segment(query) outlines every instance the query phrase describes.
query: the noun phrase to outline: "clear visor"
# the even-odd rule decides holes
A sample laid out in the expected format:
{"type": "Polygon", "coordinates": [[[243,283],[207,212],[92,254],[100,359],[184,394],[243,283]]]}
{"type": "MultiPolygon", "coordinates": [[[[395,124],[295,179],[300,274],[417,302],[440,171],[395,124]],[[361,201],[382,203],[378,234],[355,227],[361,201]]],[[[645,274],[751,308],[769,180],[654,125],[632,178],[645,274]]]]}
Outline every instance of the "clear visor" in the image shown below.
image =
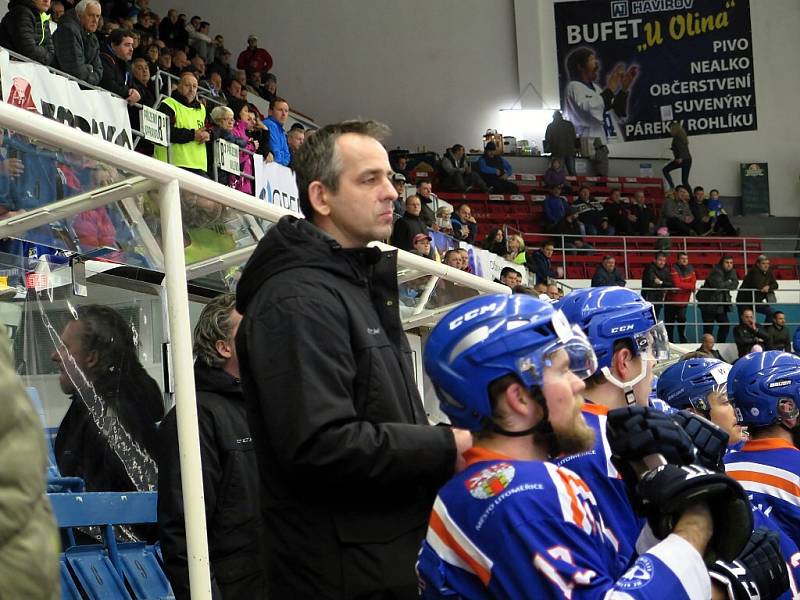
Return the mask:
{"type": "Polygon", "coordinates": [[[778,413],[781,419],[797,419],[800,414],[800,410],[793,399],[787,398],[782,398],[778,404],[778,413]]]}
{"type": "Polygon", "coordinates": [[[646,332],[634,334],[634,338],[639,354],[646,358],[648,354],[648,350],[653,359],[657,361],[665,360],[669,358],[669,342],[665,326],[663,322],[659,322],[646,332]]]}
{"type": "Polygon", "coordinates": [[[524,357],[519,360],[518,367],[521,372],[527,372],[537,383],[541,383],[543,374],[541,370],[547,367],[560,366],[563,360],[557,353],[563,350],[567,360],[566,368],[582,380],[587,378],[597,371],[598,365],[595,353],[591,345],[582,330],[576,326],[572,326],[567,334],[560,332],[559,340],[540,351],[534,356],[524,357]]]}

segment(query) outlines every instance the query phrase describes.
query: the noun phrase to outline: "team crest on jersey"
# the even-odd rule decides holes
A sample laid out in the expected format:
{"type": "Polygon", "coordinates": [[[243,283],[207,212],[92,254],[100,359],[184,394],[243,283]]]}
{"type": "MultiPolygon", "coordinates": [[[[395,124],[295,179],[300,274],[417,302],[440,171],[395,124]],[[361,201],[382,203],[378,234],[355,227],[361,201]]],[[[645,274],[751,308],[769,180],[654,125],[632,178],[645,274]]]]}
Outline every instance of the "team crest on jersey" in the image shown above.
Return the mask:
{"type": "Polygon", "coordinates": [[[471,495],[475,498],[483,500],[497,496],[506,489],[513,479],[515,474],[515,469],[511,464],[503,462],[491,466],[482,470],[467,480],[465,484],[471,495]]]}
{"type": "Polygon", "coordinates": [[[641,556],[636,561],[632,567],[618,580],[617,585],[619,589],[628,591],[638,589],[647,585],[652,579],[654,570],[654,566],[651,560],[645,556],[641,556]]]}

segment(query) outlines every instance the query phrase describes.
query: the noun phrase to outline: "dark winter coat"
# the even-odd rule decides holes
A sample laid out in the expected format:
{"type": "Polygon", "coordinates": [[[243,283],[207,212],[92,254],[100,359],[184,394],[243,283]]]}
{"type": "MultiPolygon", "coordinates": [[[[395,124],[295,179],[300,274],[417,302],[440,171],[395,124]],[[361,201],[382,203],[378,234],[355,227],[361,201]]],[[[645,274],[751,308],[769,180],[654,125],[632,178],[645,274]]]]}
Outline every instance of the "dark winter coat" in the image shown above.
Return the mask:
{"type": "Polygon", "coordinates": [[[167,15],[161,21],[159,25],[159,40],[163,42],[167,48],[185,50],[188,45],[189,39],[185,24],[180,18],[173,24],[167,15]]]}
{"type": "Polygon", "coordinates": [[[741,323],[733,329],[734,339],[736,344],[739,358],[747,354],[750,353],[754,344],[762,344],[766,341],[762,332],[741,323]]]}
{"type": "Polygon", "coordinates": [[[8,4],[8,11],[0,23],[0,44],[7,49],[22,55],[47,66],[52,65],[54,60],[54,48],[48,23],[49,16],[39,11],[34,5],[32,0],[10,0],[8,4]]]}
{"type": "Polygon", "coordinates": [[[760,329],[761,336],[765,339],[764,346],[764,350],[778,350],[788,352],[792,352],[792,342],[789,329],[785,326],[779,328],[772,324],[768,324],[760,329]]]}
{"type": "Polygon", "coordinates": [[[128,62],[116,56],[110,46],[106,46],[100,54],[100,58],[103,66],[102,76],[100,86],[126,100],[131,89],[135,88],[132,74],[128,62]]]}
{"type": "Polygon", "coordinates": [[[643,287],[642,297],[649,302],[663,303],[667,289],[674,287],[670,267],[666,265],[660,268],[654,263],[651,263],[644,268],[642,280],[642,289],[643,287]],[[662,283],[658,285],[654,279],[659,279],[662,283]]]}
{"type": "MultiPolygon", "coordinates": [[[[213,598],[223,600],[245,598],[257,600],[265,598],[264,566],[261,549],[262,527],[258,496],[259,490],[258,467],[240,381],[222,370],[195,363],[195,378],[206,519],[207,524],[213,598]]],[[[159,537],[165,562],[165,570],[177,600],[189,600],[189,582],[176,413],[173,407],[159,427],[159,448],[158,509],[159,537]]]]}
{"type": "Polygon", "coordinates": [[[92,85],[99,85],[102,78],[103,69],[100,57],[100,49],[98,40],[95,34],[84,30],[74,9],[63,15],[53,36],[57,68],[92,85]]]}
{"type": "Polygon", "coordinates": [[[735,269],[728,271],[724,271],[721,260],[718,265],[714,267],[702,286],[696,293],[696,300],[701,303],[709,303],[704,306],[701,304],[700,309],[709,312],[714,312],[714,308],[720,309],[724,312],[729,312],[731,304],[731,297],[730,292],[737,289],[739,285],[738,276],[735,269]]]}
{"type": "Polygon", "coordinates": [[[737,304],[759,304],[768,300],[769,295],[778,289],[778,284],[771,268],[765,273],[755,265],[747,273],[741,284],[741,288],[736,299],[737,304]],[[767,293],[760,291],[765,286],[770,287],[767,293]],[[748,289],[753,290],[757,291],[748,291],[748,289]]]}
{"type": "Polygon", "coordinates": [[[395,222],[390,242],[394,246],[403,250],[410,251],[414,250],[413,243],[413,238],[420,233],[428,235],[428,228],[421,216],[414,216],[406,212],[404,215],[395,222]]]}
{"type": "Polygon", "coordinates": [[[618,286],[624,287],[626,283],[625,279],[620,275],[616,267],[610,272],[602,265],[598,265],[597,269],[591,281],[591,287],[618,286]]]}
{"type": "Polygon", "coordinates": [[[549,278],[554,278],[558,276],[557,272],[551,267],[551,259],[544,254],[541,249],[539,249],[531,254],[529,259],[527,262],[528,266],[533,272],[535,276],[535,283],[548,283],[549,278]]]}
{"type": "Polygon", "coordinates": [[[245,396],[260,469],[269,598],[416,598],[414,563],[426,528],[435,492],[453,473],[456,455],[454,437],[447,428],[429,426],[416,386],[410,350],[399,317],[396,253],[370,248],[345,249],[307,220],[284,217],[266,233],[245,268],[237,290],[237,308],[244,315],[236,341],[245,396]]]}

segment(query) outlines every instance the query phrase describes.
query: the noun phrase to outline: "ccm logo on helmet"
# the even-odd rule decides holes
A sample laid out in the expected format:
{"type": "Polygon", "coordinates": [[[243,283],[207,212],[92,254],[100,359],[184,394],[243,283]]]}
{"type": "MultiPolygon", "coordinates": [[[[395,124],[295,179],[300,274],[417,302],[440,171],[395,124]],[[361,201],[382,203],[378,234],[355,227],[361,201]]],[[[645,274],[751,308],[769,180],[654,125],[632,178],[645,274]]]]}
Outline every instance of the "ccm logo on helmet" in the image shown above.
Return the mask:
{"type": "Polygon", "coordinates": [[[485,313],[494,311],[496,308],[496,302],[488,305],[468,311],[463,315],[456,318],[449,324],[449,328],[451,331],[459,327],[464,323],[473,319],[485,313]]]}
{"type": "Polygon", "coordinates": [[[620,326],[611,328],[610,333],[612,334],[625,332],[633,330],[635,326],[634,324],[628,324],[620,326]]]}

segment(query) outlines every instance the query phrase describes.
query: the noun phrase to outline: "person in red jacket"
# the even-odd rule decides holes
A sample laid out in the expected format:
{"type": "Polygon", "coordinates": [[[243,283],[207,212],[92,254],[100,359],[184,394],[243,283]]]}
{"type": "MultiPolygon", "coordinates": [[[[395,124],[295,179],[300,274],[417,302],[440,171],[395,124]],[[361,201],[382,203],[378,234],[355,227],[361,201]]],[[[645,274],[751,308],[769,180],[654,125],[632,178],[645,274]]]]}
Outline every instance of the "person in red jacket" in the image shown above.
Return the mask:
{"type": "Polygon", "coordinates": [[[273,67],[273,60],[268,51],[262,48],[258,48],[258,38],[252,33],[247,40],[247,48],[241,52],[237,60],[237,68],[246,71],[268,72],[273,67]]]}
{"type": "Polygon", "coordinates": [[[687,305],[696,286],[696,273],[694,269],[689,263],[688,254],[680,252],[676,263],[672,266],[671,273],[674,286],[676,287],[666,293],[665,322],[670,341],[674,343],[687,343],[685,329],[687,305]],[[673,336],[673,326],[678,333],[677,339],[673,336]]]}

